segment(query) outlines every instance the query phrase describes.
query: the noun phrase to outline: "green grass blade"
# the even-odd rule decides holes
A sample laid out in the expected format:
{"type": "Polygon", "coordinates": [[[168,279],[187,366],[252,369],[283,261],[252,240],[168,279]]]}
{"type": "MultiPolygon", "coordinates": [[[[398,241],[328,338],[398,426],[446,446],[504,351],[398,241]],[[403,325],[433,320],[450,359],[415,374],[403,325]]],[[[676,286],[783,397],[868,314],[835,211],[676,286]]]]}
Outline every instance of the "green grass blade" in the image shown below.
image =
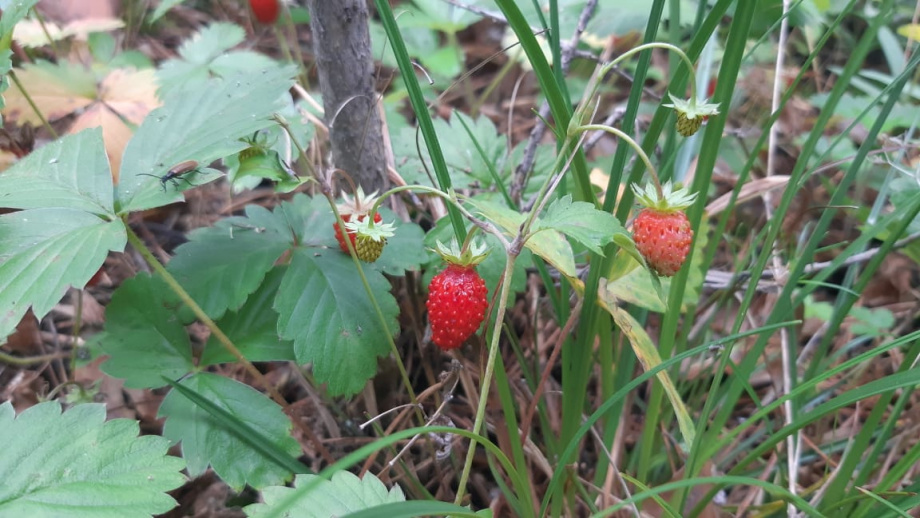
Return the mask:
{"type": "MultiPolygon", "coordinates": [[[[375,0],[378,12],[397,61],[401,75],[406,86],[411,105],[417,118],[419,129],[424,139],[429,152],[433,168],[441,190],[448,192],[451,188],[451,182],[445,159],[426,103],[413,67],[390,5],[386,0],[375,0]]],[[[446,204],[449,217],[458,241],[462,242],[466,236],[466,231],[460,211],[451,204],[446,204]]]]}

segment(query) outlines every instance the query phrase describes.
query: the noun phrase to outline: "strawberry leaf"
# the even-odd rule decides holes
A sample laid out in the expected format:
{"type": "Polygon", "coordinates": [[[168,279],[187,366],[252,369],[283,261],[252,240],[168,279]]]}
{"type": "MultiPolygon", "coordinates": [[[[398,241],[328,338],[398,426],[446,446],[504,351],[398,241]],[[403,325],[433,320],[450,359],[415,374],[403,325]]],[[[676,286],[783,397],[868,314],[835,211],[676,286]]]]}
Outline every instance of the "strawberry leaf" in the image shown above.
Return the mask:
{"type": "MultiPolygon", "coordinates": [[[[286,269],[277,268],[270,271],[254,293],[249,296],[245,303],[238,311],[226,313],[216,324],[225,333],[244,356],[251,361],[295,361],[292,342],[280,338],[277,331],[278,314],[271,308],[286,269]]],[[[213,335],[209,339],[202,355],[201,364],[205,365],[236,361],[235,357],[228,352],[213,335]]]]}
{"type": "Polygon", "coordinates": [[[106,420],[105,404],[77,405],[62,413],[58,402],[39,403],[16,416],[11,402],[0,405],[0,441],[5,446],[0,452],[0,473],[4,474],[0,487],[0,516],[65,516],[73,518],[98,518],[159,515],[175,507],[177,502],[165,492],[181,486],[185,480],[181,472],[184,461],[167,455],[168,440],[154,435],[140,436],[137,421],[122,419],[106,420]]]}
{"type": "Polygon", "coordinates": [[[114,220],[112,182],[107,159],[104,149],[101,131],[97,128],[62,137],[37,150],[0,175],[0,190],[4,195],[0,201],[0,206],[5,208],[24,209],[53,207],[75,209],[114,220]]]}
{"type": "Polygon", "coordinates": [[[254,504],[246,507],[245,511],[250,518],[269,516],[297,516],[303,518],[323,518],[333,516],[343,516],[359,511],[390,503],[405,502],[405,497],[400,487],[394,484],[390,490],[373,474],[367,472],[362,479],[347,471],[337,471],[328,481],[316,475],[296,475],[293,488],[277,486],[264,488],[262,492],[264,503],[254,504]],[[300,489],[312,482],[314,487],[305,491],[300,489]],[[290,503],[289,498],[297,492],[296,500],[290,503]]]}
{"type": "MultiPolygon", "coordinates": [[[[175,442],[181,442],[183,456],[187,461],[189,475],[195,477],[205,472],[209,465],[234,490],[239,491],[247,484],[255,488],[282,483],[291,477],[291,472],[252,447],[221,423],[218,418],[196,404],[174,389],[163,399],[158,416],[167,418],[162,434],[175,442]]],[[[301,452],[297,443],[290,435],[292,425],[279,406],[265,395],[246,385],[225,377],[207,373],[199,373],[182,381],[181,384],[202,396],[244,425],[253,434],[258,434],[255,440],[268,442],[274,447],[291,456],[297,457],[301,452]]]]}
{"type": "Polygon", "coordinates": [[[0,340],[10,334],[31,306],[37,316],[43,317],[57,304],[70,286],[83,287],[102,264],[109,250],[123,250],[126,241],[125,230],[120,221],[108,222],[94,215],[71,209],[30,209],[0,216],[0,340]]]}
{"type": "MultiPolygon", "coordinates": [[[[570,243],[557,231],[553,229],[549,229],[533,234],[525,243],[526,247],[549,263],[577,285],[581,284],[577,277],[573,252],[570,243]]],[[[516,234],[524,220],[524,215],[498,204],[479,199],[472,199],[468,201],[476,207],[478,211],[504,231],[509,236],[516,234]]]]}
{"type": "Polygon", "coordinates": [[[196,84],[204,84],[212,77],[226,77],[247,73],[252,74],[258,70],[265,70],[278,67],[276,62],[264,55],[256,52],[243,50],[230,50],[242,43],[246,36],[245,31],[237,25],[218,22],[203,28],[191,38],[184,41],[179,49],[179,58],[170,59],[161,64],[157,73],[157,78],[160,85],[160,96],[165,97],[180,89],[196,84]]]}
{"type": "Polygon", "coordinates": [[[381,323],[350,257],[332,249],[321,252],[315,250],[299,249],[294,254],[275,301],[275,309],[279,313],[278,330],[282,338],[294,341],[294,351],[299,363],[312,362],[314,375],[319,383],[327,383],[331,395],[355,394],[363,388],[365,382],[376,373],[377,357],[387,355],[390,350],[386,335],[393,336],[398,329],[397,321],[398,307],[390,291],[390,284],[382,274],[368,268],[364,269],[367,280],[386,320],[386,326],[381,323]]]}
{"type": "Polygon", "coordinates": [[[251,219],[252,214],[260,212],[264,219],[270,217],[265,209],[253,206],[247,209],[248,218],[238,217],[221,220],[213,226],[196,230],[189,235],[189,241],[176,249],[175,255],[168,265],[168,269],[192,297],[211,318],[220,318],[228,309],[235,310],[240,308],[248,296],[258,288],[264,277],[279,257],[290,245],[291,233],[280,224],[262,226],[251,219]]]}
{"type": "Polygon", "coordinates": [[[628,235],[625,229],[613,215],[596,209],[592,203],[578,201],[574,203],[570,194],[556,200],[549,206],[544,215],[540,217],[534,228],[535,232],[545,229],[554,229],[579,242],[595,253],[603,255],[603,247],[612,241],[617,234],[628,235]]]}
{"type": "Polygon", "coordinates": [[[162,377],[177,379],[194,369],[189,338],[184,326],[185,319],[178,312],[180,305],[179,298],[160,280],[143,273],[124,282],[114,293],[106,311],[106,331],[99,344],[110,357],[102,366],[103,371],[112,376],[125,379],[125,386],[133,388],[154,388],[166,385],[162,377]]]}
{"type": "MultiPolygon", "coordinates": [[[[179,182],[177,187],[170,186],[164,193],[158,178],[144,175],[163,176],[175,165],[192,159],[203,166],[249,147],[240,139],[272,124],[271,115],[283,105],[283,97],[292,83],[293,68],[272,67],[257,74],[250,73],[225,79],[214,78],[204,83],[178,91],[166,98],[163,106],[151,112],[140,126],[125,149],[120,170],[120,179],[116,189],[119,214],[152,208],[183,200],[180,190],[190,187],[186,182],[179,182]]],[[[196,184],[218,178],[218,174],[196,175],[196,184]]]]}

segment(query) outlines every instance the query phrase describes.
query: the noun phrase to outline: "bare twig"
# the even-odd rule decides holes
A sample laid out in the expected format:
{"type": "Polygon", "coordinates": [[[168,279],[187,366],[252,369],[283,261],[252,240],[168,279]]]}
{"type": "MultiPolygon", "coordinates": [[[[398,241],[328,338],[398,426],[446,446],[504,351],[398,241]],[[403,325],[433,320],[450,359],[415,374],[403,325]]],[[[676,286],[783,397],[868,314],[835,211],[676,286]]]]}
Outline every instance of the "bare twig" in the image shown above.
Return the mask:
{"type": "MultiPolygon", "coordinates": [[[[516,204],[520,204],[520,198],[529,177],[532,172],[537,147],[544,135],[546,128],[545,121],[550,115],[549,104],[545,100],[539,110],[539,116],[530,134],[528,143],[524,151],[521,163],[516,167],[509,195],[516,204]]],[[[561,62],[561,70],[563,75],[567,73],[581,37],[586,28],[588,22],[595,12],[597,0],[588,0],[579,17],[575,31],[571,39],[562,47],[561,62]]]]}

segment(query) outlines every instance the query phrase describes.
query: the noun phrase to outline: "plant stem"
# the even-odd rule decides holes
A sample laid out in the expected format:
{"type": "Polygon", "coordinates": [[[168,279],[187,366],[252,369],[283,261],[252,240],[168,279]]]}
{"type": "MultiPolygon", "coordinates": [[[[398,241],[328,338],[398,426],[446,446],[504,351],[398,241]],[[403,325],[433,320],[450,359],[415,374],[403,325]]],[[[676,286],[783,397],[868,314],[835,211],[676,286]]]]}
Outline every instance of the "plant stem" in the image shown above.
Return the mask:
{"type": "Polygon", "coordinates": [[[375,214],[384,199],[387,197],[402,191],[415,191],[428,193],[438,196],[452,204],[460,211],[462,215],[468,219],[484,231],[496,236],[505,248],[506,250],[510,247],[510,243],[502,232],[496,227],[490,223],[481,220],[468,211],[455,197],[444,192],[436,188],[419,185],[406,185],[393,188],[382,194],[372,208],[369,214],[375,214]]]}
{"type": "Polygon", "coordinates": [[[607,125],[593,124],[589,124],[576,127],[572,131],[579,132],[596,130],[608,132],[616,136],[630,145],[636,152],[647,168],[660,196],[662,192],[661,184],[656,170],[642,147],[629,136],[620,130],[607,125]]]}
{"type": "MultiPolygon", "coordinates": [[[[206,313],[201,308],[157,259],[125,221],[124,224],[129,242],[144,258],[151,267],[191,310],[195,315],[211,332],[226,350],[237,359],[248,373],[261,385],[266,389],[273,400],[286,410],[289,405],[277,390],[239,350],[226,335],[206,313]]],[[[330,463],[334,462],[334,458],[310,429],[298,419],[291,420],[305,434],[325,460],[330,463]]]]}
{"type": "MultiPolygon", "coordinates": [[[[496,320],[489,346],[489,355],[485,371],[482,379],[479,402],[472,430],[473,437],[477,436],[483,423],[488,400],[488,396],[493,375],[499,346],[499,341],[502,331],[501,323],[505,315],[513,270],[514,264],[517,257],[517,253],[509,253],[506,258],[506,263],[501,282],[501,291],[496,320]]],[[[460,506],[465,491],[465,487],[468,481],[477,444],[477,440],[472,438],[459,483],[455,503],[460,506]]]]}
{"type": "Polygon", "coordinates": [[[59,137],[58,135],[37,106],[32,98],[23,86],[14,70],[10,69],[8,75],[27,101],[30,106],[41,121],[43,125],[56,141],[59,137]]]}

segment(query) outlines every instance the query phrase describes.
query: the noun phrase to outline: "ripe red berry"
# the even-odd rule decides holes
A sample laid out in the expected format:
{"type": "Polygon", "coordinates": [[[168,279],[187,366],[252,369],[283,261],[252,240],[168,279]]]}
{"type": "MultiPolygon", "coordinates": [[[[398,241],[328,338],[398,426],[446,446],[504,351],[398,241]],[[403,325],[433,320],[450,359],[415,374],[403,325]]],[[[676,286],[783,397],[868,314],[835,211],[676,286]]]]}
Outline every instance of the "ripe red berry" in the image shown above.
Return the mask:
{"type": "Polygon", "coordinates": [[[249,0],[249,3],[255,17],[261,24],[274,24],[278,17],[280,10],[280,5],[279,0],[249,0]]]}
{"type": "Polygon", "coordinates": [[[450,250],[439,242],[437,251],[448,263],[447,268],[433,278],[429,286],[429,295],[427,305],[432,333],[432,341],[444,350],[459,348],[470,336],[476,332],[484,319],[488,304],[487,289],[483,280],[475,270],[475,266],[485,258],[485,248],[474,248],[461,253],[455,243],[450,250]]]}
{"type": "Polygon", "coordinates": [[[475,267],[464,267],[456,265],[449,265],[446,269],[434,277],[429,286],[429,296],[427,304],[434,343],[445,350],[453,349],[462,345],[471,335],[477,331],[484,318],[488,303],[485,283],[475,270],[475,267]]]}
{"type": "Polygon", "coordinates": [[[633,238],[639,251],[646,260],[650,268],[659,275],[667,277],[673,276],[680,270],[689,252],[692,242],[693,232],[687,217],[683,211],[669,212],[662,212],[649,208],[644,208],[633,221],[633,238]]]}
{"type": "Polygon", "coordinates": [[[693,236],[693,231],[688,219],[683,210],[693,202],[696,196],[682,189],[672,192],[671,184],[665,184],[660,195],[650,184],[644,192],[633,186],[638,202],[645,206],[639,213],[633,222],[633,239],[639,252],[645,260],[649,268],[658,275],[668,277],[675,275],[680,270],[691,248],[693,236]]]}

